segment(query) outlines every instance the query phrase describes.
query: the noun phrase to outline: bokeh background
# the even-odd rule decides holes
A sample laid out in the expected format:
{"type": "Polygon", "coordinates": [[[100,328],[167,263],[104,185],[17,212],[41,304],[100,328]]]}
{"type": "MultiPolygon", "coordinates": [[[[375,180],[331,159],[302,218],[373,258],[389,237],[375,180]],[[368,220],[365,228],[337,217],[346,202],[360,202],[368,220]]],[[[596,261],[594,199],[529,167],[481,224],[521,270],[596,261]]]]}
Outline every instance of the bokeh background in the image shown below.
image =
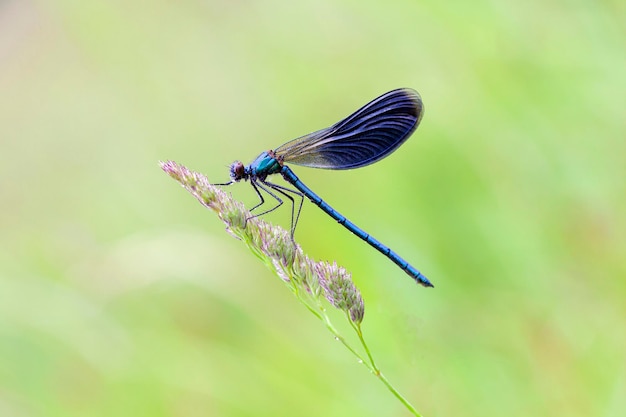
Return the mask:
{"type": "MultiPolygon", "coordinates": [[[[174,159],[220,183],[228,179],[228,165],[237,158],[249,163],[259,152],[333,123],[385,91],[408,86],[420,91],[427,109],[420,128],[398,152],[371,167],[342,173],[294,167],[302,180],[343,213],[413,263],[434,282],[436,289],[420,288],[392,264],[307,202],[295,237],[311,257],[337,261],[350,270],[366,301],[365,334],[382,370],[424,416],[624,416],[626,406],[626,5],[619,1],[393,1],[335,0],[276,1],[2,0],[0,10],[0,416],[404,416],[408,412],[296,302],[286,287],[224,230],[222,224],[158,168],[158,160],[174,159]]],[[[257,202],[253,190],[244,183],[229,189],[249,206],[257,202]]],[[[267,217],[287,227],[288,209],[267,217]]]]}

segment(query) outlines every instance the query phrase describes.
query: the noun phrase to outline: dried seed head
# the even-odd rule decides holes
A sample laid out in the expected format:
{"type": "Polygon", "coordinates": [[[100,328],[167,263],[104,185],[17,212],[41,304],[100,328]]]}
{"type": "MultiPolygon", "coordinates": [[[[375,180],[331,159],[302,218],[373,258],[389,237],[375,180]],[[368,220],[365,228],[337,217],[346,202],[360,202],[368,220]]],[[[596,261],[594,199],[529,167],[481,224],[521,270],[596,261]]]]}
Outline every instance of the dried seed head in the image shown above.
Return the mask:
{"type": "Polygon", "coordinates": [[[337,266],[334,261],[332,265],[326,262],[321,262],[317,264],[315,269],[318,276],[319,282],[324,291],[325,298],[335,307],[344,311],[349,314],[352,321],[358,324],[362,321],[364,314],[364,304],[359,291],[356,287],[351,279],[351,275],[345,268],[337,266]]]}
{"type": "Polygon", "coordinates": [[[252,252],[272,268],[283,281],[290,283],[296,288],[300,288],[317,298],[322,294],[335,307],[348,313],[353,322],[359,323],[363,320],[364,308],[362,297],[352,281],[349,273],[342,267],[324,262],[316,263],[302,253],[301,249],[293,242],[288,231],[252,216],[241,203],[233,200],[231,196],[219,188],[210,184],[206,177],[172,161],[161,162],[162,169],[176,180],[206,207],[216,212],[221,220],[226,224],[228,232],[235,237],[245,242],[252,252]]]}

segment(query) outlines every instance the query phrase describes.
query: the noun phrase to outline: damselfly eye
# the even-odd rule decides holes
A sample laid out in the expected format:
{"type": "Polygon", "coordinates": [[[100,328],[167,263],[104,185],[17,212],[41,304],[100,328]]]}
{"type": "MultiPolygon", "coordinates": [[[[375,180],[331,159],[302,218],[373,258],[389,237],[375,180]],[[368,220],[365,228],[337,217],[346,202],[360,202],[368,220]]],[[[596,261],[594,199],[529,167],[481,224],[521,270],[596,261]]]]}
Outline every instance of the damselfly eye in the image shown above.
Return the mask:
{"type": "Polygon", "coordinates": [[[239,161],[236,161],[231,165],[230,170],[230,174],[231,178],[235,181],[240,181],[240,180],[245,178],[245,167],[243,163],[239,161]]]}

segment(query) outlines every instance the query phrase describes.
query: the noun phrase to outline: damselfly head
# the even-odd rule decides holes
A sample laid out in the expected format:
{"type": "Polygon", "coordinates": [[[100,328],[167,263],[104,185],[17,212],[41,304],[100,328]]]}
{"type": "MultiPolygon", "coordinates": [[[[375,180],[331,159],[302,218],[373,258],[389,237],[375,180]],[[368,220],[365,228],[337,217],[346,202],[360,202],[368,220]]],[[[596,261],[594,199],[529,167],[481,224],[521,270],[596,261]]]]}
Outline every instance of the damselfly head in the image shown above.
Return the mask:
{"type": "Polygon", "coordinates": [[[230,176],[233,181],[237,182],[241,180],[246,178],[246,172],[244,164],[240,161],[236,161],[230,165],[230,176]]]}

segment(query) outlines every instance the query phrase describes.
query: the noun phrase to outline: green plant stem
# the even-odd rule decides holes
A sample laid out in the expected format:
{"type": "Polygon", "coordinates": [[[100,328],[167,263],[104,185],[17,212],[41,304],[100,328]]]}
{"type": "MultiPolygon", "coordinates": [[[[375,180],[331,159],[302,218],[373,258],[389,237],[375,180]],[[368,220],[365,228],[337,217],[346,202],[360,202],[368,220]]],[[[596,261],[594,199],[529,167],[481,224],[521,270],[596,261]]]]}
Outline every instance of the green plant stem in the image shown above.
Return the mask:
{"type": "Polygon", "coordinates": [[[179,182],[206,207],[218,213],[221,220],[225,223],[230,234],[245,243],[255,256],[265,263],[268,268],[275,272],[292,291],[298,300],[313,314],[322,321],[337,341],[341,342],[368,370],[384,383],[388,389],[406,408],[413,416],[422,417],[412,405],[396,390],[379,369],[364,339],[360,326],[364,313],[364,306],[360,293],[352,281],[349,273],[335,263],[315,262],[305,255],[290,237],[289,232],[266,223],[247,212],[241,203],[237,203],[227,194],[211,185],[205,177],[173,162],[169,161],[161,163],[162,169],[179,182]],[[327,300],[330,304],[344,312],[346,318],[358,336],[363,349],[366,354],[366,358],[345,339],[332,324],[322,300],[327,300]],[[297,257],[297,271],[292,267],[297,257]]]}
{"type": "Polygon", "coordinates": [[[377,366],[369,347],[365,341],[360,325],[351,321],[348,313],[346,313],[346,317],[357,335],[363,348],[367,355],[367,360],[348,343],[343,336],[342,337],[325,313],[324,307],[319,303],[317,309],[310,305],[308,301],[303,298],[295,286],[292,289],[297,297],[306,307],[310,311],[323,322],[328,330],[332,333],[336,340],[343,344],[358,360],[362,364],[384,384],[387,388],[407,409],[410,413],[417,417],[423,417],[413,406],[389,381],[377,366]]]}
{"type": "MultiPolygon", "coordinates": [[[[362,364],[367,367],[369,371],[377,377],[388,389],[407,409],[410,413],[417,417],[423,417],[403,395],[399,393],[384,375],[377,366],[362,333],[360,326],[348,319],[356,333],[367,355],[368,360],[364,359],[338,332],[326,314],[322,313],[321,315],[315,311],[315,315],[322,320],[329,331],[334,335],[335,339],[342,343],[358,360],[362,364]]],[[[303,303],[313,312],[314,309],[306,303],[303,303]]]]}
{"type": "Polygon", "coordinates": [[[398,392],[395,388],[387,379],[377,366],[366,343],[362,333],[360,325],[350,321],[353,328],[357,334],[362,345],[367,355],[370,362],[368,368],[370,368],[372,372],[388,389],[411,413],[417,417],[422,417],[421,415],[403,395],[398,392]]]}

